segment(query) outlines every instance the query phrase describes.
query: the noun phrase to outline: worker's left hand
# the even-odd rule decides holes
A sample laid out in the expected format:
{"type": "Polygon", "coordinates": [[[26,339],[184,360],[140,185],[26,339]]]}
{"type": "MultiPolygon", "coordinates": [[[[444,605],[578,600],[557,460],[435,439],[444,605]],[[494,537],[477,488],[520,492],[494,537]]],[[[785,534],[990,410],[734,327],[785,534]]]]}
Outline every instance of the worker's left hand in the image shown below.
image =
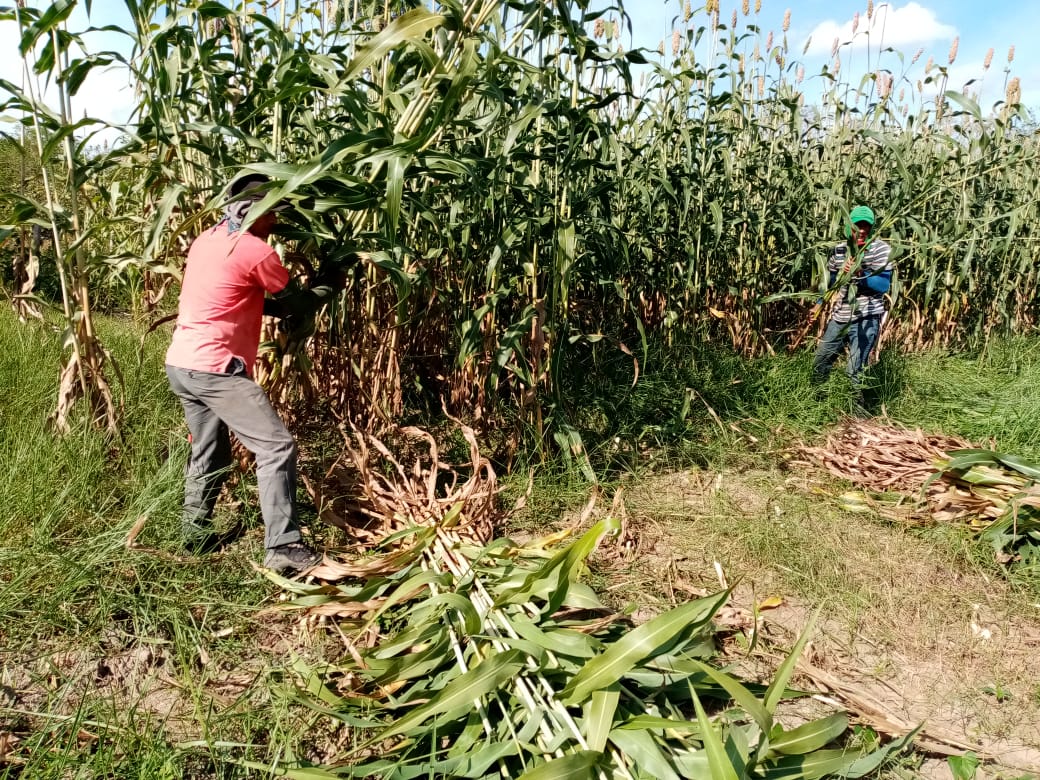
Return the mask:
{"type": "Polygon", "coordinates": [[[319,274],[311,287],[322,286],[327,286],[337,290],[345,289],[348,281],[348,275],[345,269],[339,267],[335,267],[319,274]]]}
{"type": "Polygon", "coordinates": [[[310,287],[326,286],[338,290],[345,289],[349,280],[350,269],[360,261],[362,255],[356,252],[350,253],[330,260],[324,263],[312,282],[310,287]]]}

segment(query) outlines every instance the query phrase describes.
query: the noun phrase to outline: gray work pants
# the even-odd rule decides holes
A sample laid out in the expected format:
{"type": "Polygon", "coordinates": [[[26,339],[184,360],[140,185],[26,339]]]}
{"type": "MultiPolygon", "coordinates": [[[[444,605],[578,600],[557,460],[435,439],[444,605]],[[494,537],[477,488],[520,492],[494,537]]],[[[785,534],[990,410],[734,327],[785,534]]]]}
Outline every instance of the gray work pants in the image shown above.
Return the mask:
{"type": "Polygon", "coordinates": [[[241,360],[234,359],[227,373],[216,373],[165,366],[171,388],[183,405],[191,438],[191,452],[185,475],[185,492],[182,525],[186,535],[197,535],[209,529],[211,517],[222,485],[228,475],[232,462],[229,429],[255,456],[261,510],[265,528],[265,548],[270,548],[301,540],[295,502],[297,447],[291,435],[271,405],[265,393],[246,373],[241,360]]]}
{"type": "Polygon", "coordinates": [[[829,322],[816,350],[813,363],[813,372],[815,381],[823,381],[828,375],[833,364],[847,343],[849,350],[849,357],[846,372],[856,390],[862,389],[862,375],[878,339],[882,315],[864,316],[853,322],[829,322]]]}

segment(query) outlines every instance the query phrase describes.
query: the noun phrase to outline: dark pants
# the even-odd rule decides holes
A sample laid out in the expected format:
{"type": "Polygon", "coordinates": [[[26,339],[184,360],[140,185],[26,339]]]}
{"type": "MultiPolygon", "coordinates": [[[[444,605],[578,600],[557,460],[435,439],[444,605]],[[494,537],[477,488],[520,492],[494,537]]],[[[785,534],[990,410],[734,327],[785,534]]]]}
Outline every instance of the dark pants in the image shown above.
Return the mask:
{"type": "Polygon", "coordinates": [[[815,380],[822,381],[827,377],[835,361],[847,344],[849,351],[849,358],[846,371],[855,389],[860,390],[862,386],[862,374],[879,336],[882,315],[866,316],[857,321],[847,323],[830,321],[827,326],[815,353],[813,364],[813,372],[815,380]]]}
{"type": "Polygon", "coordinates": [[[301,540],[295,502],[297,448],[293,439],[261,388],[247,375],[241,361],[236,359],[225,373],[215,373],[165,366],[170,386],[182,403],[192,439],[190,458],[186,468],[184,505],[182,524],[185,536],[196,536],[211,529],[210,521],[221,487],[228,475],[232,462],[229,429],[255,456],[261,510],[265,528],[265,547],[270,548],[301,540]]]}

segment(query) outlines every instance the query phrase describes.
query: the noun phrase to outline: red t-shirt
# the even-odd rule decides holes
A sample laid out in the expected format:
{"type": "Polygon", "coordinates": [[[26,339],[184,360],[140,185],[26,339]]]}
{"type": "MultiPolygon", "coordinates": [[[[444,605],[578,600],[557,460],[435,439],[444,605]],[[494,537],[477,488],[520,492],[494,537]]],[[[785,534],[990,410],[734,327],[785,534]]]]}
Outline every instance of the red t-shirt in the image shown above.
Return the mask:
{"type": "Polygon", "coordinates": [[[240,358],[251,376],[258,349],[265,292],[276,293],[284,289],[290,279],[276,252],[263,240],[248,233],[228,233],[226,224],[220,224],[197,237],[190,247],[185,268],[176,327],[166,357],[166,363],[174,367],[212,372],[224,372],[233,358],[240,358]]]}

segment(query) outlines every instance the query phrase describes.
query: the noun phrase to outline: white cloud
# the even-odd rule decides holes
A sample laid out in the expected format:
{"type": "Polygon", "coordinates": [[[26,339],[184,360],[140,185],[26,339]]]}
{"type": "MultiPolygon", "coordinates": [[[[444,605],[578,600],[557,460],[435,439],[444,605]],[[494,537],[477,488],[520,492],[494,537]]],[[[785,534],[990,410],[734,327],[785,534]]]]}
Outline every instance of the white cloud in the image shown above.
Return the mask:
{"type": "Polygon", "coordinates": [[[849,43],[854,50],[881,46],[902,49],[908,46],[928,43],[938,40],[949,40],[957,35],[957,29],[938,20],[936,12],[915,2],[909,2],[905,6],[895,7],[888,3],[883,3],[875,7],[872,18],[868,21],[865,14],[860,15],[855,35],[853,31],[853,18],[842,22],[827,20],[818,24],[811,34],[811,42],[807,54],[829,55],[836,37],[841,44],[849,43]]]}

